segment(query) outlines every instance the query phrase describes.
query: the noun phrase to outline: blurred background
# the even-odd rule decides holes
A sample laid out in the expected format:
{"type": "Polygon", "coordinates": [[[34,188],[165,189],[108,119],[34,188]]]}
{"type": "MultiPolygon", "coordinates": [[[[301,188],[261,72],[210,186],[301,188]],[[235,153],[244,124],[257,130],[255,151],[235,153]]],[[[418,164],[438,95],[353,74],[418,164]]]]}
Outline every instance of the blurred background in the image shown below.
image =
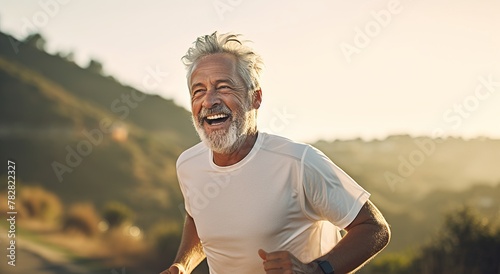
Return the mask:
{"type": "MultiPolygon", "coordinates": [[[[180,153],[199,141],[190,121],[190,106],[184,68],[180,60],[196,37],[216,31],[241,33],[263,57],[266,67],[263,82],[263,104],[259,112],[259,125],[262,130],[312,144],[321,150],[372,194],[372,199],[391,224],[393,235],[390,245],[359,273],[499,273],[500,235],[499,221],[500,209],[500,34],[499,1],[361,1],[350,3],[335,1],[300,1],[276,2],[233,0],[171,1],[76,1],[41,0],[37,1],[3,1],[0,10],[0,155],[5,166],[0,169],[0,213],[5,220],[15,210],[16,267],[9,266],[10,222],[0,222],[1,273],[158,273],[170,265],[178,247],[184,214],[183,202],[176,177],[175,162],[180,153]]],[[[205,262],[195,273],[208,273],[205,262]]]]}

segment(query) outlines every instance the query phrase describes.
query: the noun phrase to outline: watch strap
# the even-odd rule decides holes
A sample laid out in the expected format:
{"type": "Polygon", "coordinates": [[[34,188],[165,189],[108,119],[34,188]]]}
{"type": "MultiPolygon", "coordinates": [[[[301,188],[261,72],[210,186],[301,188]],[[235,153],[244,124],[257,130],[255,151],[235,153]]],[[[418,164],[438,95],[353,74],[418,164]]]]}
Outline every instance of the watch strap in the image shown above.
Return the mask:
{"type": "Polygon", "coordinates": [[[332,265],[327,261],[317,261],[318,264],[320,268],[324,274],[334,274],[334,269],[332,265]]]}

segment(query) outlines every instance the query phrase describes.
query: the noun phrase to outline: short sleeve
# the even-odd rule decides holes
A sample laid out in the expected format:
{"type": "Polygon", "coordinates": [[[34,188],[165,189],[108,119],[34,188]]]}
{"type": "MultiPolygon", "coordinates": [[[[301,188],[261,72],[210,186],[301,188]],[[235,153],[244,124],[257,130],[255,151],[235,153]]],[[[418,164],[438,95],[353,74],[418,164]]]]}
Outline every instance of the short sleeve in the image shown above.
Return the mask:
{"type": "Polygon", "coordinates": [[[304,193],[304,203],[303,208],[308,216],[313,219],[329,221],[338,227],[343,229],[353,221],[362,207],[370,197],[370,194],[330,160],[325,154],[313,147],[308,146],[302,158],[302,182],[304,193]]]}
{"type": "Polygon", "coordinates": [[[180,189],[183,196],[184,202],[184,208],[189,216],[193,216],[193,214],[189,205],[188,194],[186,187],[183,183],[181,178],[183,177],[179,174],[181,173],[178,163],[177,162],[176,168],[177,172],[177,176],[179,184],[180,189]]]}

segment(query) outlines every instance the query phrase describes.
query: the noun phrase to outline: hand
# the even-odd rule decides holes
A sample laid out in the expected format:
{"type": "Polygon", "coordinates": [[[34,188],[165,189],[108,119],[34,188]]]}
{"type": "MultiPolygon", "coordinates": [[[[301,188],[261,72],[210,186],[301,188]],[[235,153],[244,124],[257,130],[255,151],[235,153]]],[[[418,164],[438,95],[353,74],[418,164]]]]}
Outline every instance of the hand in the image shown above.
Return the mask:
{"type": "Polygon", "coordinates": [[[166,270],[160,273],[161,274],[188,274],[182,270],[176,265],[175,264],[171,266],[166,270]]]}
{"type": "Polygon", "coordinates": [[[320,274],[322,273],[316,263],[312,262],[308,264],[304,264],[288,251],[278,251],[269,253],[259,248],[258,254],[262,258],[264,267],[266,274],[320,274]]]}

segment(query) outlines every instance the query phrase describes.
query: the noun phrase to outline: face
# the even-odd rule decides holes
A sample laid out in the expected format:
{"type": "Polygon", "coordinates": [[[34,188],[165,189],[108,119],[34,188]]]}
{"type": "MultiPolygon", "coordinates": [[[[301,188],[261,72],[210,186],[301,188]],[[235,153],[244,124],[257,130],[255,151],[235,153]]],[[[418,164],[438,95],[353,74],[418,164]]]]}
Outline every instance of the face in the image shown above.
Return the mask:
{"type": "Polygon", "coordinates": [[[237,71],[236,61],[236,57],[229,54],[212,54],[204,57],[195,64],[189,83],[191,97],[193,121],[195,127],[200,137],[214,152],[226,154],[237,150],[244,142],[246,136],[256,130],[256,110],[260,105],[260,91],[257,92],[258,96],[254,96],[250,99],[247,88],[243,80],[237,71]]]}

